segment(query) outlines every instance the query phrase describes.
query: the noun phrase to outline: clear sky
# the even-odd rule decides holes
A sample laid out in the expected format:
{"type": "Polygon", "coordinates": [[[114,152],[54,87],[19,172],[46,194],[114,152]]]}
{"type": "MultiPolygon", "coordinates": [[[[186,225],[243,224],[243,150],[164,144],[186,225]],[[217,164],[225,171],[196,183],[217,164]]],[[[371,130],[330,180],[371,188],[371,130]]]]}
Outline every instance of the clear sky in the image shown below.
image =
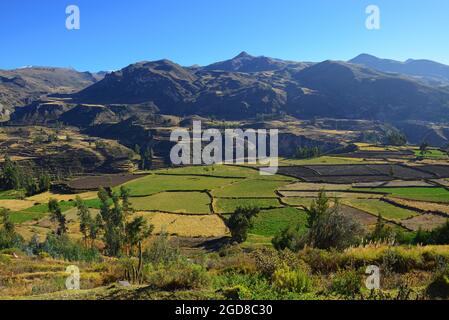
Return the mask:
{"type": "Polygon", "coordinates": [[[9,69],[29,65],[73,67],[81,71],[115,70],[138,61],[166,58],[186,66],[196,64],[204,65],[233,57],[243,50],[254,55],[262,55],[300,61],[347,60],[361,53],[369,53],[385,58],[404,60],[410,58],[426,58],[449,64],[449,1],[444,0],[184,0],[0,0],[0,69],[9,69]],[[378,5],[381,11],[381,30],[371,30],[365,29],[365,8],[371,4],[378,5]],[[70,4],[78,5],[81,12],[81,29],[69,31],[65,28],[66,8],[70,4]]]}

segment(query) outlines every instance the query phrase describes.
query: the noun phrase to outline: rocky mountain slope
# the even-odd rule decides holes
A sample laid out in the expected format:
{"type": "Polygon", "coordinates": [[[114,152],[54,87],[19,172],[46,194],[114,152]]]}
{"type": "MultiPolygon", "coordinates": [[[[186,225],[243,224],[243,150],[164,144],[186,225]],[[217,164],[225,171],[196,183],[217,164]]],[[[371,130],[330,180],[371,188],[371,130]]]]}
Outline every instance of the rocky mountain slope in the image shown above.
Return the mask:
{"type": "Polygon", "coordinates": [[[434,87],[401,75],[381,72],[356,64],[334,61],[327,61],[315,64],[299,64],[262,57],[255,57],[242,53],[233,59],[206,67],[186,68],[167,60],[151,62],[140,62],[108,75],[102,80],[75,94],[66,96],[77,103],[90,104],[122,104],[153,103],[163,114],[212,116],[229,120],[244,119],[262,114],[285,113],[301,118],[323,117],[390,121],[403,120],[449,121],[449,89],[441,87],[434,87]]]}
{"type": "Polygon", "coordinates": [[[104,75],[102,73],[94,74],[87,72],[78,72],[72,69],[63,68],[41,67],[27,67],[25,68],[10,70],[0,70],[0,120],[8,118],[15,107],[27,104],[43,96],[53,93],[73,93],[91,85],[96,82],[102,79],[104,75]]]}

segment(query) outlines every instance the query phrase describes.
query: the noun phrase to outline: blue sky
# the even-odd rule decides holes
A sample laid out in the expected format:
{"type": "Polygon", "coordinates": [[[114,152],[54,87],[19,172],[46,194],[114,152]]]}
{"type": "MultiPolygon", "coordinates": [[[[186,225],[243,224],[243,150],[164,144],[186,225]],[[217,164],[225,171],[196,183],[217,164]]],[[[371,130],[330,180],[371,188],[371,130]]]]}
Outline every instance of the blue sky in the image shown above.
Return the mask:
{"type": "Polygon", "coordinates": [[[361,53],[369,53],[382,57],[403,60],[410,58],[426,58],[449,64],[449,0],[236,0],[41,0],[0,0],[0,69],[9,69],[29,65],[73,67],[82,71],[115,70],[138,61],[167,58],[183,65],[207,64],[232,57],[244,50],[254,55],[262,55],[300,61],[347,60],[361,53]],[[365,29],[365,8],[371,4],[378,5],[381,11],[381,29],[373,31],[365,29]],[[68,31],[65,27],[66,14],[65,8],[72,4],[78,5],[81,12],[81,30],[68,31]]]}

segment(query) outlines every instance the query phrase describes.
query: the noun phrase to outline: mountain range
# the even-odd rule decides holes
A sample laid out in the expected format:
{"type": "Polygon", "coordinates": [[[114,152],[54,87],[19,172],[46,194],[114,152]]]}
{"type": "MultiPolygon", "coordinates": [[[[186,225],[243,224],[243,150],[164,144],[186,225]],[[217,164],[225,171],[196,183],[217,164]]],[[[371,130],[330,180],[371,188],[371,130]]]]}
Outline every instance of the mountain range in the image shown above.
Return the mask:
{"type": "MultiPolygon", "coordinates": [[[[148,112],[182,116],[195,115],[231,120],[252,118],[264,114],[287,114],[304,120],[316,117],[377,120],[381,121],[416,120],[434,122],[449,122],[449,66],[426,60],[410,60],[403,62],[381,59],[364,54],[347,62],[330,60],[318,63],[288,61],[265,57],[255,57],[243,52],[232,59],[205,66],[184,67],[168,60],[135,63],[117,71],[105,74],[80,73],[70,69],[44,68],[28,68],[0,73],[0,102],[7,111],[24,104],[10,118],[19,124],[24,119],[38,119],[35,114],[39,109],[39,98],[46,94],[52,99],[58,99],[58,104],[68,105],[56,118],[63,115],[68,110],[75,107],[96,105],[109,110],[106,119],[124,119],[123,112],[117,116],[117,106],[138,106],[140,111],[149,106],[148,112]]],[[[46,100],[46,109],[51,108],[46,100]]]]}

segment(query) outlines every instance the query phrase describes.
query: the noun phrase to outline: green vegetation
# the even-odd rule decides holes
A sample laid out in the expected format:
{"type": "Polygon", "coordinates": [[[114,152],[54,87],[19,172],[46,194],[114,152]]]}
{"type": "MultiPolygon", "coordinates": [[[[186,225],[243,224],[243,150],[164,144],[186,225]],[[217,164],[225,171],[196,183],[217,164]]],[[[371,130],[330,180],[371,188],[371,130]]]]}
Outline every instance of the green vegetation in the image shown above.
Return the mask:
{"type": "Polygon", "coordinates": [[[401,220],[410,218],[419,215],[416,212],[398,207],[380,200],[374,199],[345,199],[344,203],[356,208],[374,215],[382,215],[382,217],[389,219],[397,220],[401,220]]]}
{"type": "Polygon", "coordinates": [[[229,165],[214,165],[212,166],[201,166],[185,167],[170,169],[164,169],[153,171],[157,174],[182,175],[201,175],[227,178],[232,177],[248,178],[249,177],[260,177],[259,171],[251,168],[229,165]]]}
{"type": "Polygon", "coordinates": [[[237,197],[235,198],[248,197],[256,198],[265,197],[276,197],[275,191],[279,188],[288,184],[290,181],[283,181],[264,179],[265,180],[253,179],[245,179],[247,180],[238,181],[218,189],[214,189],[212,193],[214,197],[237,197]]]}
{"type": "Polygon", "coordinates": [[[206,193],[194,192],[175,192],[171,193],[167,192],[163,192],[147,197],[139,197],[129,198],[134,209],[140,211],[160,210],[166,212],[186,213],[199,214],[205,214],[210,213],[210,204],[211,200],[206,193]]]}
{"type": "Polygon", "coordinates": [[[239,207],[258,207],[262,209],[267,208],[273,208],[280,207],[280,204],[278,200],[274,198],[272,199],[256,199],[258,198],[250,199],[229,199],[217,198],[215,201],[215,210],[219,213],[224,214],[233,212],[239,207]]]}
{"type": "Polygon", "coordinates": [[[423,148],[419,150],[414,150],[415,154],[417,157],[432,158],[447,158],[448,156],[447,152],[444,152],[438,149],[435,149],[423,148]]]}
{"type": "Polygon", "coordinates": [[[296,152],[295,157],[298,159],[307,159],[316,158],[320,156],[321,155],[321,151],[319,147],[309,147],[305,146],[307,147],[298,147],[296,150],[296,152]]]}
{"type": "Polygon", "coordinates": [[[431,201],[436,202],[449,202],[449,191],[443,188],[439,188],[437,187],[433,188],[417,187],[407,187],[405,188],[374,188],[366,189],[368,188],[360,189],[353,189],[359,191],[363,191],[378,192],[388,194],[395,197],[413,200],[431,201]]]}
{"type": "MultiPolygon", "coordinates": [[[[14,223],[18,224],[23,223],[29,221],[33,221],[42,219],[49,215],[50,211],[48,204],[39,204],[23,210],[11,213],[11,219],[14,223]]],[[[75,203],[66,201],[62,201],[58,203],[61,211],[63,213],[74,207],[75,203]]]]}
{"type": "Polygon", "coordinates": [[[292,225],[300,225],[302,230],[306,231],[306,220],[307,218],[305,212],[297,209],[289,207],[270,210],[262,210],[254,220],[254,225],[249,232],[252,234],[264,236],[269,236],[273,237],[280,231],[292,225]]]}
{"type": "Polygon", "coordinates": [[[244,208],[239,206],[232,215],[226,220],[226,224],[229,229],[231,233],[232,241],[239,243],[244,243],[247,239],[249,230],[254,227],[254,218],[260,213],[260,209],[256,207],[248,207],[244,208]]]}
{"type": "Polygon", "coordinates": [[[25,197],[25,191],[23,190],[8,190],[4,191],[0,191],[0,200],[8,200],[21,199],[25,197]]]}
{"type": "Polygon", "coordinates": [[[231,179],[210,177],[188,176],[172,176],[151,174],[145,177],[126,183],[125,186],[130,189],[130,194],[132,197],[139,196],[148,196],[159,192],[168,191],[199,191],[215,189],[235,182],[237,180],[231,179]]]}
{"type": "Polygon", "coordinates": [[[280,159],[280,166],[303,165],[344,165],[357,164],[361,164],[363,160],[358,158],[347,158],[335,156],[321,156],[321,157],[310,159],[280,159]]]}

